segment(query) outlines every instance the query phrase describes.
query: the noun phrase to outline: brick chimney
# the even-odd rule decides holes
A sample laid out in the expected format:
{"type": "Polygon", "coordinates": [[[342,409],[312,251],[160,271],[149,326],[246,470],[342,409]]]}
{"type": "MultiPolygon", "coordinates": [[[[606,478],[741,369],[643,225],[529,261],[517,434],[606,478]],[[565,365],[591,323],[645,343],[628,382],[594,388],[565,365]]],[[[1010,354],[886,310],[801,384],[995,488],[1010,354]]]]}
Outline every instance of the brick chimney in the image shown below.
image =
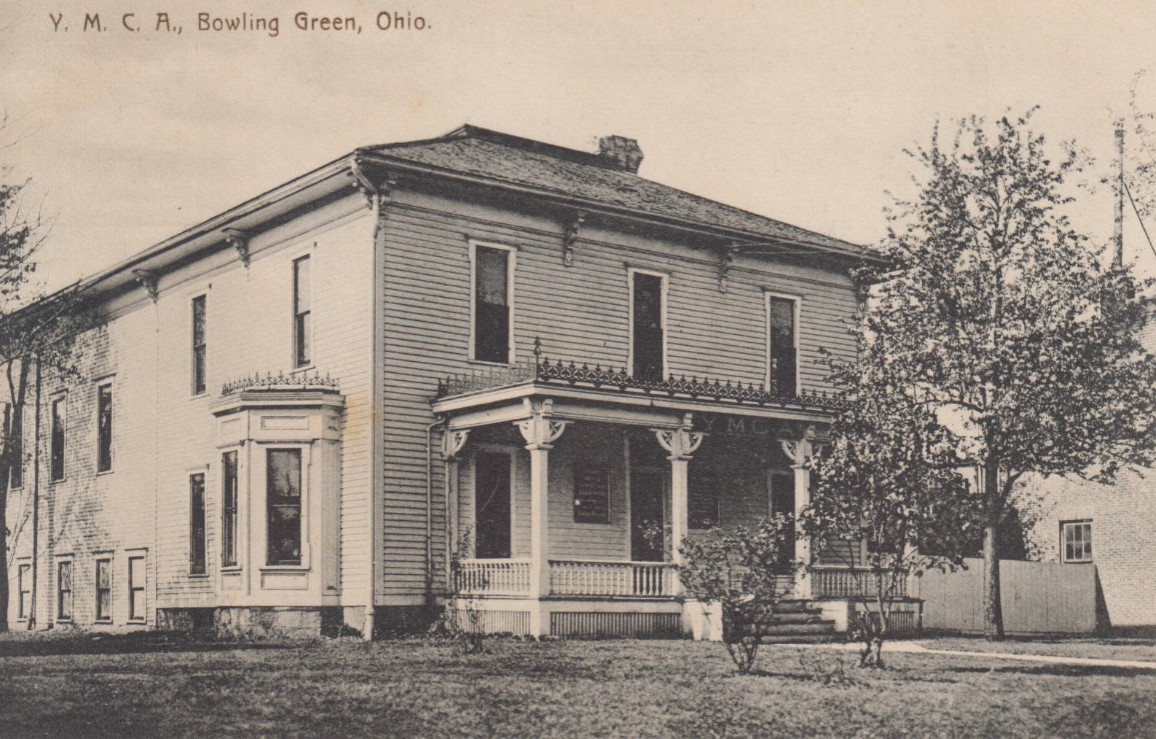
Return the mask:
{"type": "Polygon", "coordinates": [[[609,167],[633,173],[637,173],[644,156],[642,151],[635,139],[614,135],[599,139],[599,148],[598,155],[609,167]]]}

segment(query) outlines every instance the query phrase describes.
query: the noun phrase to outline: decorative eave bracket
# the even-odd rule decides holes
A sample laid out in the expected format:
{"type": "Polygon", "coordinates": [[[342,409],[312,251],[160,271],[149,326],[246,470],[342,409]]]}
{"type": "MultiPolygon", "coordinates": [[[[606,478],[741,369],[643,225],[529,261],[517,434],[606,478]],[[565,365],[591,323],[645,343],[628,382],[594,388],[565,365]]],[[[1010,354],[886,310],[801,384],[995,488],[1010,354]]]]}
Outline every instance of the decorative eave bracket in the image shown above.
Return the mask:
{"type": "Polygon", "coordinates": [[[243,265],[248,268],[250,264],[250,243],[251,235],[239,229],[231,228],[225,228],[222,231],[228,244],[236,250],[243,265]]]}
{"type": "Polygon", "coordinates": [[[470,430],[454,430],[446,429],[443,436],[441,452],[444,460],[449,461],[456,460],[461,452],[469,436],[470,430]]]}
{"type": "Polygon", "coordinates": [[[574,257],[574,246],[580,234],[580,230],[584,222],[587,215],[585,211],[575,211],[565,226],[565,230],[563,236],[563,264],[568,267],[573,265],[574,257]]]}
{"type": "Polygon", "coordinates": [[[135,269],[131,272],[133,276],[141,286],[145,288],[149,296],[154,303],[158,300],[159,294],[158,282],[159,278],[155,271],[144,269],[135,269]]]}
{"type": "Polygon", "coordinates": [[[718,268],[718,285],[720,293],[726,293],[728,289],[729,274],[740,248],[738,244],[726,244],[721,250],[718,268]]]}
{"type": "Polygon", "coordinates": [[[374,185],[362,168],[362,159],[360,155],[354,155],[349,166],[354,178],[354,187],[365,197],[368,208],[378,213],[391,201],[393,192],[398,185],[398,180],[393,174],[387,173],[384,182],[379,186],[374,185]]]}

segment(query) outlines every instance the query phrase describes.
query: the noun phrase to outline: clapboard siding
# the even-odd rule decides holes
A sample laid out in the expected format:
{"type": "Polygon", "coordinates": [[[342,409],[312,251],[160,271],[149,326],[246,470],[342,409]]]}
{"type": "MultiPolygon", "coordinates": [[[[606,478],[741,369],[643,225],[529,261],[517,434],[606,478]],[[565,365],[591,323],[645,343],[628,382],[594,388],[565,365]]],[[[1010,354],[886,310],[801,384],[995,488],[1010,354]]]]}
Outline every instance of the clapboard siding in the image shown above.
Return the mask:
{"type": "MultiPolygon", "coordinates": [[[[516,247],[514,302],[515,361],[532,359],[536,337],[549,358],[606,366],[624,367],[629,356],[628,266],[669,274],[667,339],[668,371],[674,375],[705,376],[758,385],[765,382],[767,365],[765,291],[802,297],[800,371],[802,389],[828,389],[821,349],[848,358],[855,349],[842,321],[854,314],[855,300],[849,277],[835,270],[740,257],[731,271],[727,293],[718,291],[717,253],[693,244],[622,231],[613,223],[589,219],[576,243],[574,266],[562,265],[563,223],[550,216],[402,190],[395,193],[385,215],[383,321],[385,408],[383,420],[383,591],[386,596],[420,596],[424,588],[426,507],[425,432],[434,419],[429,406],[440,377],[479,366],[469,361],[470,240],[516,247]]],[[[565,435],[551,454],[550,557],[613,559],[630,556],[622,465],[616,465],[611,526],[573,524],[571,440],[565,435]]],[[[528,552],[528,469],[519,467],[514,487],[515,550],[528,552]]],[[[761,504],[754,493],[735,495],[733,520],[751,520],[755,508],[766,509],[765,489],[761,504]]],[[[432,469],[434,522],[444,521],[442,464],[432,469]]],[[[469,464],[462,464],[460,515],[464,525],[471,521],[469,464]]],[[[435,581],[440,583],[444,530],[435,525],[435,581]]]]}

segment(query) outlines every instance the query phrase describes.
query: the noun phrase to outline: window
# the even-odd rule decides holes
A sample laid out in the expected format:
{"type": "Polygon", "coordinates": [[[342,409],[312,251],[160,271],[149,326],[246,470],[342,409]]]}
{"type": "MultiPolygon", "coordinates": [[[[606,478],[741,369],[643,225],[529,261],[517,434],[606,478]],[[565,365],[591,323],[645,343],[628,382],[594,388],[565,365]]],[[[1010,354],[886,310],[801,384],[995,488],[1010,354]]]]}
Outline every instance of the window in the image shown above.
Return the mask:
{"type": "Polygon", "coordinates": [[[65,475],[65,398],[58,398],[51,403],[51,432],[50,451],[51,481],[57,481],[63,480],[65,475]]]}
{"type": "Polygon", "coordinates": [[[189,476],[190,508],[190,574],[199,575],[206,574],[205,477],[204,473],[196,473],[189,476]]]}
{"type": "Polygon", "coordinates": [[[767,315],[768,335],[768,390],[773,393],[786,396],[796,396],[798,391],[797,362],[798,343],[797,318],[798,300],[768,295],[767,315]]]}
{"type": "Polygon", "coordinates": [[[20,564],[18,567],[18,590],[19,594],[18,605],[18,619],[29,619],[31,612],[31,597],[32,575],[30,564],[20,564]]]}
{"type": "Polygon", "coordinates": [[[1087,521],[1061,522],[1063,555],[1063,562],[1068,563],[1092,562],[1092,521],[1087,521]]]}
{"type": "Polygon", "coordinates": [[[130,621],[142,622],[146,620],[146,586],[147,576],[145,556],[130,556],[128,560],[128,577],[129,617],[130,621]]]}
{"type": "Polygon", "coordinates": [[[719,483],[714,462],[706,458],[692,460],[688,467],[688,519],[687,524],[689,529],[708,529],[720,525],[720,506],[719,483]]]}
{"type": "Polygon", "coordinates": [[[610,523],[609,507],[610,469],[608,464],[586,461],[586,463],[574,465],[574,509],[573,520],[577,523],[588,523],[605,524],[610,523]]]}
{"type": "Polygon", "coordinates": [[[301,531],[302,492],[301,487],[301,449],[273,449],[267,451],[267,565],[298,565],[302,564],[301,531]]]}
{"type": "Polygon", "coordinates": [[[113,418],[112,387],[109,383],[98,387],[97,395],[98,431],[98,441],[97,468],[98,472],[106,472],[112,470],[112,428],[113,418]]]}
{"type": "Polygon", "coordinates": [[[514,270],[514,252],[508,248],[475,245],[473,253],[473,300],[472,359],[479,361],[507,364],[511,362],[512,332],[512,286],[514,270]]]}
{"type": "Polygon", "coordinates": [[[293,261],[294,342],[294,360],[296,368],[311,365],[311,274],[310,257],[306,256],[293,261]]]}
{"type": "Polygon", "coordinates": [[[238,456],[236,451],[229,451],[222,455],[223,482],[222,519],[222,567],[233,567],[238,564],[237,553],[238,509],[238,456]]]}
{"type": "Polygon", "coordinates": [[[11,436],[10,440],[11,450],[10,485],[11,489],[18,489],[22,487],[23,481],[23,408],[17,409],[13,407],[13,414],[11,418],[11,436]]]}
{"type": "Polygon", "coordinates": [[[96,587],[95,620],[100,621],[111,621],[112,617],[111,604],[111,559],[96,559],[96,587]]]}
{"type": "Polygon", "coordinates": [[[192,391],[195,396],[206,392],[206,296],[202,295],[192,298],[192,391]]]}
{"type": "Polygon", "coordinates": [[[636,379],[651,380],[662,380],[665,373],[665,297],[666,276],[631,271],[631,373],[636,379]]]}
{"type": "Polygon", "coordinates": [[[58,588],[57,621],[68,621],[72,619],[73,605],[72,561],[63,561],[58,563],[57,584],[58,588]]]}

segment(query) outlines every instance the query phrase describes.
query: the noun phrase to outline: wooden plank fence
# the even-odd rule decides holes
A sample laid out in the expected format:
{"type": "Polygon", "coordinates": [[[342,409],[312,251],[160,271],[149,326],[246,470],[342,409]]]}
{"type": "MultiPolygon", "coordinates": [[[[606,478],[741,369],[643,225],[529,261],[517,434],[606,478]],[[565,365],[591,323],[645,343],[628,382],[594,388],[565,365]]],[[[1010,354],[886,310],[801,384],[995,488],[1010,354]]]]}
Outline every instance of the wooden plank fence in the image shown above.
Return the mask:
{"type": "MultiPolygon", "coordinates": [[[[1096,573],[1094,565],[1001,560],[1001,600],[1006,634],[1069,634],[1094,632],[1097,626],[1096,601],[1096,573]]],[[[923,599],[923,628],[966,632],[983,632],[983,599],[982,560],[967,559],[967,569],[950,573],[930,572],[912,580],[912,596],[923,599]]]]}

